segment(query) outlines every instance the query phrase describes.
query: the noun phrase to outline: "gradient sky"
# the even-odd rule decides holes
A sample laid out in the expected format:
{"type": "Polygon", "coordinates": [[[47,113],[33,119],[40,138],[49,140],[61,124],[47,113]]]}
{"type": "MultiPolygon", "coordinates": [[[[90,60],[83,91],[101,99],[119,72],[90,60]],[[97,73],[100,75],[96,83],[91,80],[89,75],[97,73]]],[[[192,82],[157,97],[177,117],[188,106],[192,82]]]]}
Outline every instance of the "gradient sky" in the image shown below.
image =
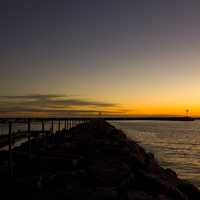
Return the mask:
{"type": "Polygon", "coordinates": [[[95,113],[102,110],[104,114],[157,115],[180,115],[185,114],[185,110],[189,107],[191,115],[200,115],[200,11],[200,1],[196,0],[0,0],[0,115],[26,115],[32,113],[36,115],[48,114],[61,115],[76,113],[80,114],[95,113]]]}

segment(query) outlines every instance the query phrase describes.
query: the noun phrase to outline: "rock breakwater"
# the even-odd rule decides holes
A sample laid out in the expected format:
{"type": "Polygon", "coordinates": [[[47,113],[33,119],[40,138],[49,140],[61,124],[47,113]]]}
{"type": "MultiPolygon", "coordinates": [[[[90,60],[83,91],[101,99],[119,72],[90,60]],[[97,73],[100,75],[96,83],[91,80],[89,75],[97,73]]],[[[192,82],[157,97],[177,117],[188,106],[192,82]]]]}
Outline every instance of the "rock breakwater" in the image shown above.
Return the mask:
{"type": "MultiPolygon", "coordinates": [[[[2,194],[9,198],[13,197],[21,199],[67,199],[112,200],[151,200],[155,199],[160,200],[200,200],[200,191],[192,184],[178,178],[175,172],[170,169],[165,169],[161,167],[152,154],[147,152],[134,141],[130,139],[122,132],[101,119],[78,125],[70,130],[68,135],[60,133],[54,136],[50,136],[46,138],[40,138],[32,140],[32,153],[31,158],[26,152],[28,144],[26,143],[19,147],[14,149],[13,155],[14,167],[14,175],[9,181],[6,174],[4,174],[2,169],[0,170],[2,194]]],[[[1,162],[2,166],[7,153],[5,152],[0,154],[1,162]]]]}

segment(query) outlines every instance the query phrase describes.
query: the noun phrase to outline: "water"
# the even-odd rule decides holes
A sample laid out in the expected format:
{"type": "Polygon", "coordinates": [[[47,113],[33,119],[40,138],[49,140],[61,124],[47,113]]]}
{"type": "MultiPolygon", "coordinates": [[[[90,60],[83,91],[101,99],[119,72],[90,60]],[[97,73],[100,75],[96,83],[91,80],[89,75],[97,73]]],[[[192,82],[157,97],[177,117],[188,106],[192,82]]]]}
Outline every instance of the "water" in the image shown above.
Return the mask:
{"type": "Polygon", "coordinates": [[[129,137],[137,141],[148,151],[154,152],[155,156],[162,166],[166,168],[170,168],[176,171],[179,177],[188,180],[193,183],[200,188],[200,121],[196,120],[196,121],[189,122],[163,121],[118,121],[112,122],[113,125],[118,128],[123,130],[129,137]]]}

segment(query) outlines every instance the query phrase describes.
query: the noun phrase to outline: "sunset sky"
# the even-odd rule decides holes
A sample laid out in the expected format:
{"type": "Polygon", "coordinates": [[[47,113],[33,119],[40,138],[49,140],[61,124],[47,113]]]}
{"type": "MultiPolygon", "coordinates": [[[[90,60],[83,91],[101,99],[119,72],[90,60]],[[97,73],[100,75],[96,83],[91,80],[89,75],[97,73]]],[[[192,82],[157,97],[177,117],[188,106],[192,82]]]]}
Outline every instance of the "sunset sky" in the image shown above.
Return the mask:
{"type": "Polygon", "coordinates": [[[61,116],[72,115],[96,115],[100,110],[105,115],[185,115],[185,110],[190,108],[190,115],[200,116],[200,1],[196,0],[0,0],[0,116],[19,116],[34,115],[38,116],[53,115],[61,116]]]}

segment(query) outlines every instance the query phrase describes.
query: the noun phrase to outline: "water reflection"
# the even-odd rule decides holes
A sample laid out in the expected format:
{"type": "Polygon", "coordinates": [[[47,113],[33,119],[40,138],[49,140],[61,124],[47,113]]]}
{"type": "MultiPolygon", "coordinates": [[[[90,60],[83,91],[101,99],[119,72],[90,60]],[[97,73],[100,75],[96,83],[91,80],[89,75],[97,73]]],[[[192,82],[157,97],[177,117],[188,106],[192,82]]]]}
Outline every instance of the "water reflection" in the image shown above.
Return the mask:
{"type": "Polygon", "coordinates": [[[124,130],[128,136],[136,140],[142,144],[147,150],[154,152],[156,156],[160,162],[163,167],[169,167],[173,169],[178,173],[179,177],[186,179],[191,181],[199,187],[200,187],[200,121],[186,122],[176,122],[172,121],[168,122],[162,121],[135,121],[131,122],[127,121],[125,122],[112,122],[115,126],[119,128],[124,130]]]}

